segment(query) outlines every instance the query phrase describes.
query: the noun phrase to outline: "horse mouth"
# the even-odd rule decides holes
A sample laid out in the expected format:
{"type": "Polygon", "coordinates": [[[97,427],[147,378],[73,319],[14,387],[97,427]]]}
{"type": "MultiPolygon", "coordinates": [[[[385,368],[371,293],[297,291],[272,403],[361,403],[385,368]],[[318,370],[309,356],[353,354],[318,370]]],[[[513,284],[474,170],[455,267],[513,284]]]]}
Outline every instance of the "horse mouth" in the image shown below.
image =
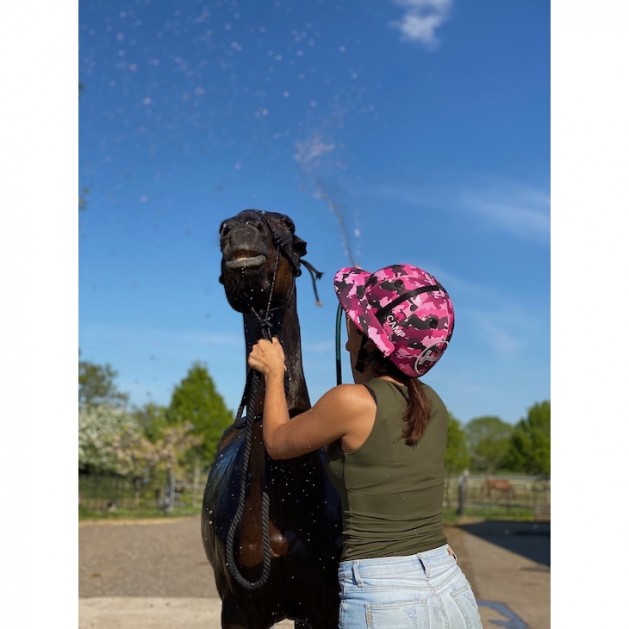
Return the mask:
{"type": "Polygon", "coordinates": [[[253,268],[260,267],[266,262],[266,256],[262,254],[257,255],[251,252],[245,251],[239,251],[231,256],[230,260],[226,260],[225,264],[227,268],[232,270],[237,269],[253,268]]]}

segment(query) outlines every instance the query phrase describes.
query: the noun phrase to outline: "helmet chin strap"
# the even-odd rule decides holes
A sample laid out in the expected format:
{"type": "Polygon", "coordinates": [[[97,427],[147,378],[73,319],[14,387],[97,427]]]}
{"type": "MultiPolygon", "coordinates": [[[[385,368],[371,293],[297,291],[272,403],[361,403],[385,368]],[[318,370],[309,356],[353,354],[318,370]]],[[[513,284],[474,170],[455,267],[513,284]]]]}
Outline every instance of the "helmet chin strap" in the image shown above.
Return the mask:
{"type": "Polygon", "coordinates": [[[366,363],[367,358],[366,345],[369,339],[366,334],[362,334],[361,340],[361,344],[359,349],[354,367],[355,370],[361,373],[363,373],[366,363]]]}
{"type": "MultiPolygon", "coordinates": [[[[337,385],[342,384],[341,353],[341,325],[343,310],[340,304],[337,309],[336,324],[336,365],[337,385]]],[[[366,346],[368,339],[367,335],[362,334],[361,345],[357,357],[356,362],[353,368],[361,374],[364,370],[367,358],[366,346]]]]}

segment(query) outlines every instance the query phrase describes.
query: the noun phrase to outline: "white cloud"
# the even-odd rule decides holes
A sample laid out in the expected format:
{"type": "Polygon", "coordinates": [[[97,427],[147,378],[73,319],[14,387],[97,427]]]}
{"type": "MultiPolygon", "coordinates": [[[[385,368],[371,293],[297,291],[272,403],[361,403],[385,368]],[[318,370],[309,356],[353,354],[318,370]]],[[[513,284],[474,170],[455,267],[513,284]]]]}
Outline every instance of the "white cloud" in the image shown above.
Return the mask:
{"type": "Polygon", "coordinates": [[[487,319],[483,319],[479,318],[478,323],[484,340],[492,349],[501,354],[511,355],[518,352],[523,346],[521,338],[516,336],[503,328],[497,326],[488,322],[487,319]]]}
{"type": "Polygon", "coordinates": [[[520,307],[504,303],[506,296],[501,300],[495,300],[488,309],[489,304],[481,304],[476,300],[473,305],[468,306],[464,304],[458,311],[459,337],[465,336],[487,350],[511,359],[517,356],[523,359],[539,341],[540,337],[539,330],[543,323],[541,316],[529,314],[520,307]]]}
{"type": "Polygon", "coordinates": [[[539,192],[525,188],[514,187],[508,190],[486,191],[480,193],[476,191],[472,193],[466,192],[461,195],[461,201],[464,209],[475,213],[485,220],[486,224],[527,240],[547,240],[550,230],[549,197],[539,192]]]}
{"type": "Polygon", "coordinates": [[[504,181],[497,183],[459,190],[455,197],[450,191],[436,188],[432,190],[406,188],[387,185],[374,186],[370,188],[372,194],[422,207],[438,207],[446,211],[456,211],[474,215],[476,227],[486,230],[496,230],[508,233],[522,240],[547,243],[550,231],[550,199],[548,194],[542,190],[523,185],[512,181],[504,181]]]}
{"type": "Polygon", "coordinates": [[[435,31],[446,21],[449,16],[452,0],[394,0],[395,4],[403,7],[405,11],[400,20],[392,21],[391,25],[402,33],[402,40],[418,42],[430,48],[434,48],[438,43],[435,31]]]}

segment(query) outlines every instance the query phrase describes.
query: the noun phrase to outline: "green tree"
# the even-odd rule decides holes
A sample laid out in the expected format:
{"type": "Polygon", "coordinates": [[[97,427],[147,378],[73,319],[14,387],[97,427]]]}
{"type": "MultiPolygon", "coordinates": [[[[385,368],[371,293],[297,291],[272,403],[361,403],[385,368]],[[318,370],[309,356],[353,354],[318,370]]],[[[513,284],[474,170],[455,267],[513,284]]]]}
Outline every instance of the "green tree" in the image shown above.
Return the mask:
{"type": "Polygon", "coordinates": [[[550,476],[550,401],[535,404],[529,408],[527,417],[517,423],[512,434],[506,460],[509,466],[514,470],[537,475],[550,476]]]}
{"type": "Polygon", "coordinates": [[[469,466],[470,460],[465,435],[460,422],[450,414],[447,429],[447,446],[445,456],[445,470],[447,476],[460,473],[469,466]]]}
{"type": "Polygon", "coordinates": [[[513,430],[513,426],[503,421],[497,416],[484,416],[472,420],[466,424],[464,429],[470,454],[470,466],[472,470],[493,473],[504,465],[506,453],[509,449],[511,435],[513,430]]]}
{"type": "Polygon", "coordinates": [[[153,442],[157,441],[162,437],[164,429],[168,426],[167,408],[153,402],[148,402],[143,407],[136,409],[133,413],[148,439],[153,442]]]}
{"type": "Polygon", "coordinates": [[[189,423],[193,426],[193,433],[201,437],[202,442],[195,450],[197,461],[204,468],[209,466],[215,457],[217,444],[224,431],[233,421],[233,414],[227,407],[221,395],[217,392],[214,383],[205,366],[201,363],[195,362],[189,370],[186,376],[175,388],[167,412],[167,418],[170,425],[178,425],[189,423]]]}
{"type": "Polygon", "coordinates": [[[119,391],[115,382],[118,373],[109,364],[101,365],[85,361],[79,361],[79,406],[105,405],[120,408],[125,407],[128,403],[129,398],[128,394],[119,391]]]}

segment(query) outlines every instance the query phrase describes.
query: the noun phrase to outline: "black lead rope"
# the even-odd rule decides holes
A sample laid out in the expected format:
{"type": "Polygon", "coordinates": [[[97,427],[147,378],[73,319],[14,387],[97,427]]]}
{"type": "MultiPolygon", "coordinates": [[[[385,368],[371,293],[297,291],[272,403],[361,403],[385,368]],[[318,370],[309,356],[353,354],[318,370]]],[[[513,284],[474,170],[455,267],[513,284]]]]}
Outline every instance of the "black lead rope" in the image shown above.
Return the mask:
{"type": "MultiPolygon", "coordinates": [[[[240,586],[247,590],[255,590],[260,588],[267,582],[271,567],[271,555],[269,525],[269,499],[266,474],[266,463],[263,481],[262,504],[262,522],[263,566],[262,573],[256,581],[250,582],[241,574],[236,564],[234,549],[235,534],[241,522],[244,511],[246,497],[247,475],[251,450],[252,430],[255,417],[248,412],[245,421],[245,448],[243,458],[243,472],[237,509],[228,532],[226,549],[227,565],[233,577],[240,586]]],[[[254,406],[258,400],[259,392],[260,374],[252,368],[248,368],[245,388],[235,421],[237,428],[243,424],[241,420],[245,405],[249,408],[254,406]]],[[[271,304],[279,262],[280,248],[278,243],[276,254],[276,259],[270,291],[264,318],[260,317],[252,308],[252,311],[260,321],[262,329],[262,336],[271,341],[271,326],[270,322],[271,304]]]]}
{"type": "MultiPolygon", "coordinates": [[[[235,427],[239,429],[245,428],[245,448],[243,458],[243,480],[241,484],[237,509],[228,531],[226,549],[227,555],[227,565],[233,577],[240,586],[247,590],[255,590],[260,588],[267,582],[271,567],[271,555],[269,525],[269,508],[270,502],[268,491],[265,464],[265,475],[263,483],[262,508],[263,567],[261,576],[255,581],[251,582],[242,576],[236,564],[234,549],[235,535],[243,516],[246,497],[246,476],[249,465],[253,423],[259,418],[248,413],[243,419],[243,413],[246,405],[248,409],[255,407],[259,394],[260,374],[252,368],[248,368],[245,386],[235,421],[235,427]]],[[[255,311],[251,310],[260,322],[263,337],[271,341],[271,324],[270,320],[272,299],[279,263],[281,241],[275,235],[270,224],[264,219],[274,235],[277,248],[276,253],[276,259],[268,301],[264,318],[255,311]]],[[[316,287],[316,280],[321,279],[323,274],[317,270],[308,261],[301,260],[311,276],[317,306],[322,306],[316,287]]]]}
{"type": "Polygon", "coordinates": [[[256,581],[251,582],[242,576],[236,564],[234,549],[234,540],[236,531],[240,524],[244,511],[246,495],[246,476],[251,449],[252,428],[255,417],[247,416],[245,427],[245,447],[243,463],[243,480],[241,484],[238,504],[236,512],[229,529],[227,539],[227,565],[233,577],[240,586],[251,591],[261,588],[267,581],[270,573],[271,565],[271,555],[269,525],[269,506],[270,502],[266,482],[266,473],[265,475],[262,499],[262,531],[263,553],[263,566],[262,573],[256,581]]]}

